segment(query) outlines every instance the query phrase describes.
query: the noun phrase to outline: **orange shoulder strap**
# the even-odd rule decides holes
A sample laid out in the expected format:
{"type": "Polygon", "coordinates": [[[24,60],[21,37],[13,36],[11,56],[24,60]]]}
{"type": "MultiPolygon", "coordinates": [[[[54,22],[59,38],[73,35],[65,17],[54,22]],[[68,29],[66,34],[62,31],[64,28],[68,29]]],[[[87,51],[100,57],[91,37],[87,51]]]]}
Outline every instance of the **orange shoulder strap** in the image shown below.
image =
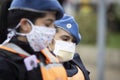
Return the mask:
{"type": "Polygon", "coordinates": [[[5,46],[0,46],[0,48],[5,50],[10,51],[16,53],[16,51],[12,49],[5,46]]]}
{"type": "Polygon", "coordinates": [[[59,62],[59,61],[54,55],[53,56],[51,52],[50,54],[50,51],[46,48],[42,50],[41,51],[44,56],[45,56],[48,61],[48,63],[53,62],[59,62]]]}
{"type": "Polygon", "coordinates": [[[27,56],[23,54],[19,54],[17,51],[11,48],[4,46],[0,46],[0,48],[11,52],[20,56],[24,58],[27,57],[27,56]]]}

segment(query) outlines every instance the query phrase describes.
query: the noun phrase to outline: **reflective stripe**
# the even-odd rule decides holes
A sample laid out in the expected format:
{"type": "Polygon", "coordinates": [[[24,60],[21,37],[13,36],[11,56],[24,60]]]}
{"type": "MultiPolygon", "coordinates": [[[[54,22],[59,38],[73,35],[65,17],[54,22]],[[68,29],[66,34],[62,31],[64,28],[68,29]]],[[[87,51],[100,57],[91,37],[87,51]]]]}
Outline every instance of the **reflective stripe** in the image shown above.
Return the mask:
{"type": "Polygon", "coordinates": [[[10,48],[16,51],[17,53],[22,54],[28,56],[29,56],[31,55],[16,45],[12,43],[8,43],[10,44],[6,44],[5,46],[10,48]]]}
{"type": "Polygon", "coordinates": [[[1,49],[6,49],[4,50],[10,51],[16,53],[16,51],[12,49],[5,46],[0,46],[1,49]]]}
{"type": "MultiPolygon", "coordinates": [[[[58,60],[54,55],[53,57],[52,53],[50,53],[48,49],[45,49],[41,51],[42,53],[46,58],[47,61],[48,59],[49,63],[45,64],[47,63],[40,62],[38,59],[37,62],[39,63],[40,67],[40,72],[41,70],[43,80],[68,80],[67,77],[66,71],[65,70],[63,66],[62,67],[62,63],[61,65],[58,60]]],[[[20,50],[22,52],[24,53],[20,53],[21,54],[26,55],[26,51],[25,53],[24,50],[23,50],[16,45],[12,44],[10,44],[6,46],[1,46],[0,48],[13,52],[19,55],[19,54],[20,50]]]]}
{"type": "Polygon", "coordinates": [[[19,53],[16,51],[12,49],[5,46],[0,46],[0,49],[3,49],[7,51],[13,52],[13,53],[18,55],[22,57],[23,58],[29,57],[28,56],[21,53],[19,53]]]}
{"type": "MultiPolygon", "coordinates": [[[[16,45],[12,43],[9,43],[4,46],[0,46],[0,48],[5,48],[3,49],[13,52],[17,53],[16,52],[23,55],[29,56],[31,55],[16,45]],[[11,49],[10,50],[10,48],[11,48],[11,49]]],[[[47,48],[46,48],[42,50],[41,51],[48,61],[49,63],[52,62],[59,62],[59,60],[52,55],[52,52],[51,54],[47,48]]]]}
{"type": "MultiPolygon", "coordinates": [[[[9,43],[4,46],[0,46],[0,48],[10,51],[16,53],[21,54],[26,56],[30,56],[31,55],[16,45],[12,43],[9,43]]],[[[42,50],[41,51],[48,61],[49,63],[54,62],[59,62],[59,60],[52,55],[52,52],[51,54],[47,48],[46,48],[42,50]]]]}
{"type": "Polygon", "coordinates": [[[39,63],[40,65],[46,67],[46,69],[49,69],[55,67],[61,67],[62,65],[63,64],[56,63],[44,65],[43,63],[39,63]]]}

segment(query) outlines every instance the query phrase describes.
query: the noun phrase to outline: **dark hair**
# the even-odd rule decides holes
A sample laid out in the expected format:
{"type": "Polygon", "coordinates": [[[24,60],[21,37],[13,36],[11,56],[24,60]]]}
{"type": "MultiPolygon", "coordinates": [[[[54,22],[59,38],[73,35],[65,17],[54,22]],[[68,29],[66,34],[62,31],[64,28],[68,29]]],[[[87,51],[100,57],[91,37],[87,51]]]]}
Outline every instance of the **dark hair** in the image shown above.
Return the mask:
{"type": "Polygon", "coordinates": [[[0,43],[6,38],[7,30],[6,32],[7,24],[7,18],[8,10],[7,10],[10,5],[10,4],[12,0],[4,0],[1,6],[0,11],[0,43]],[[3,37],[3,35],[4,35],[4,36],[3,37]]]}
{"type": "Polygon", "coordinates": [[[13,10],[9,11],[7,19],[8,20],[7,24],[8,22],[8,27],[11,28],[15,27],[19,22],[21,18],[26,18],[30,20],[34,23],[37,18],[41,18],[45,17],[46,14],[45,13],[41,13],[33,12],[22,10],[13,10]]]}
{"type": "Polygon", "coordinates": [[[41,18],[45,17],[46,14],[44,13],[40,13],[28,11],[22,10],[14,10],[8,11],[8,7],[9,8],[12,1],[13,0],[6,0],[2,3],[0,11],[0,43],[1,43],[6,39],[8,31],[6,30],[9,28],[14,28],[19,22],[21,18],[26,18],[30,20],[34,23],[34,22],[37,18],[41,18]]]}

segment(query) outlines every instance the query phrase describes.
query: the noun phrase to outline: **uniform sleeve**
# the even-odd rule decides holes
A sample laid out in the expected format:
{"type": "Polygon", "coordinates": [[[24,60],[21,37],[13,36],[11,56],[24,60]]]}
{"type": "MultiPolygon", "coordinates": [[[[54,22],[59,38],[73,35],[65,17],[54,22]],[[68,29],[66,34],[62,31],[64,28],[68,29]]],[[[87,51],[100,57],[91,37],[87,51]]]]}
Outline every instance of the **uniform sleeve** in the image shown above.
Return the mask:
{"type": "Polygon", "coordinates": [[[70,62],[73,63],[79,67],[82,71],[83,72],[86,79],[84,80],[90,80],[89,77],[90,72],[86,69],[81,59],[79,54],[76,53],[74,56],[73,60],[70,62]]]}
{"type": "Polygon", "coordinates": [[[4,58],[0,56],[0,80],[18,80],[14,77],[16,76],[14,75],[12,70],[8,63],[4,58]]]}
{"type": "MultiPolygon", "coordinates": [[[[86,69],[81,59],[79,54],[77,53],[74,55],[73,62],[79,67],[82,65],[84,69],[86,69]]],[[[90,73],[87,69],[88,74],[90,74],[90,73]]]]}

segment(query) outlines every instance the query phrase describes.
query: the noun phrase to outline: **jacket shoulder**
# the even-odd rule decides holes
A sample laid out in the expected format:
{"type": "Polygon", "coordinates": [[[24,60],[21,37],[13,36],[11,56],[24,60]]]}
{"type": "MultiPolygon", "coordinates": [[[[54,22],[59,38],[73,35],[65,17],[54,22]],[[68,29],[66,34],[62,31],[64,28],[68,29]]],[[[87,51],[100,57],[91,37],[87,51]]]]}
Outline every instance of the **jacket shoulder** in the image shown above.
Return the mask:
{"type": "MultiPolygon", "coordinates": [[[[16,71],[14,66],[11,65],[6,58],[0,55],[0,80],[7,80],[12,79],[10,80],[15,80],[15,76],[18,76],[13,73],[16,71]]],[[[1,54],[1,53],[0,52],[0,54],[1,54]]]]}
{"type": "MultiPolygon", "coordinates": [[[[19,76],[23,77],[20,75],[18,74],[22,74],[21,73],[21,72],[25,72],[25,69],[24,64],[22,60],[23,60],[20,56],[16,55],[11,52],[6,50],[0,49],[0,73],[1,71],[0,76],[0,80],[10,80],[8,79],[15,80],[19,80],[16,78],[19,78],[19,76]],[[6,76],[8,77],[5,77],[6,76]]],[[[23,74],[25,73],[22,73],[23,74]]]]}
{"type": "Polygon", "coordinates": [[[88,71],[83,63],[79,54],[77,53],[75,53],[73,60],[70,62],[72,62],[80,68],[84,74],[84,75],[86,79],[86,80],[90,80],[89,77],[90,72],[88,71]]]}

